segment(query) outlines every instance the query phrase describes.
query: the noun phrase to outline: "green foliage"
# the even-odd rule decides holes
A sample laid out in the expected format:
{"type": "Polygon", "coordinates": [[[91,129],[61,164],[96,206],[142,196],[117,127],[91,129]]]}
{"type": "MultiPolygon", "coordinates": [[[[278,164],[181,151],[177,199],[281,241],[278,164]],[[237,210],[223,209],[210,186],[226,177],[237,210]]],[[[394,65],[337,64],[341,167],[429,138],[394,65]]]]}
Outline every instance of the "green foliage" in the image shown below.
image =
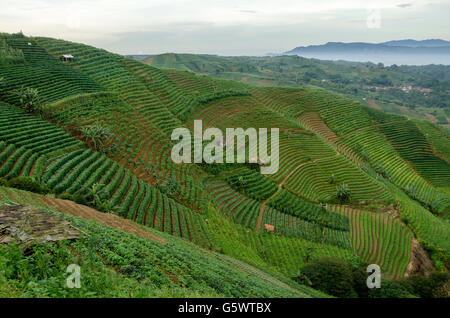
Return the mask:
{"type": "Polygon", "coordinates": [[[111,212],[113,211],[113,207],[111,201],[107,199],[110,197],[110,193],[105,189],[105,185],[96,183],[95,183],[90,187],[88,197],[92,198],[92,204],[97,210],[105,212],[111,212]]]}
{"type": "Polygon", "coordinates": [[[314,260],[304,266],[301,270],[301,274],[295,279],[301,283],[308,283],[309,281],[311,287],[337,297],[348,298],[359,297],[354,289],[353,276],[351,266],[340,260],[329,257],[325,257],[320,259],[314,260]]]}
{"type": "Polygon", "coordinates": [[[108,138],[112,133],[110,129],[98,123],[95,123],[95,124],[83,127],[80,130],[93,144],[95,150],[99,150],[102,147],[104,139],[108,138]]]}
{"type": "Polygon", "coordinates": [[[15,244],[0,245],[0,286],[0,294],[6,283],[6,288],[23,297],[200,297],[249,297],[253,296],[266,297],[298,297],[321,294],[304,286],[290,282],[290,287],[283,286],[271,276],[261,270],[253,269],[243,263],[229,264],[235,261],[215,253],[206,253],[195,246],[182,240],[154,231],[152,233],[167,240],[165,244],[126,233],[94,222],[68,216],[64,216],[69,222],[88,235],[77,240],[34,245],[31,249],[24,250],[15,244]],[[81,288],[66,288],[66,278],[70,275],[66,271],[68,264],[78,264],[81,268],[81,288]]]}
{"type": "Polygon", "coordinates": [[[369,290],[368,295],[369,298],[411,298],[414,296],[409,293],[408,289],[403,286],[400,282],[386,280],[382,280],[381,284],[381,288],[374,288],[369,290]]]}
{"type": "Polygon", "coordinates": [[[345,216],[329,211],[324,211],[319,207],[309,202],[302,200],[288,191],[284,189],[280,194],[273,198],[268,203],[270,206],[283,212],[300,218],[310,222],[316,223],[323,222],[327,227],[339,230],[348,231],[349,229],[349,221],[345,216]]]}
{"type": "Polygon", "coordinates": [[[245,194],[249,197],[259,200],[267,199],[277,191],[277,185],[272,181],[268,178],[262,175],[257,171],[252,169],[242,168],[230,172],[230,175],[226,176],[226,181],[236,190],[245,194]]]}
{"type": "MultiPolygon", "coordinates": [[[[445,285],[449,283],[450,279],[450,274],[447,272],[435,272],[427,276],[412,276],[401,282],[402,284],[410,293],[422,298],[433,298],[437,296],[436,293],[439,290],[445,285]]],[[[450,297],[450,295],[447,294],[447,297],[450,297]]],[[[450,290],[447,290],[448,293],[450,290]]]]}
{"type": "Polygon", "coordinates": [[[22,177],[15,177],[8,181],[8,186],[11,187],[19,189],[28,191],[42,194],[46,194],[50,192],[50,189],[46,186],[40,183],[36,180],[34,178],[25,176],[20,176],[22,177]]]}
{"type": "MultiPolygon", "coordinates": [[[[367,264],[353,264],[345,262],[341,260],[328,257],[324,257],[312,261],[303,266],[298,276],[294,278],[298,282],[309,285],[314,288],[334,296],[344,298],[408,298],[412,297],[412,291],[411,283],[407,281],[397,281],[383,280],[381,283],[381,288],[375,288],[369,289],[366,284],[367,276],[366,270],[367,264]]],[[[441,279],[435,287],[441,287],[446,281],[441,279]]]]}
{"type": "Polygon", "coordinates": [[[65,192],[64,193],[58,194],[55,196],[59,199],[66,200],[75,201],[75,199],[73,195],[69,193],[65,192]]]}
{"type": "MultiPolygon", "coordinates": [[[[448,135],[434,127],[414,128],[415,122],[404,124],[405,118],[365,108],[353,101],[322,90],[269,87],[263,89],[185,72],[157,69],[132,60],[84,45],[42,38],[30,39],[0,35],[10,47],[23,51],[25,62],[11,67],[0,65],[0,77],[5,77],[0,105],[0,175],[8,178],[31,175],[57,193],[59,198],[68,199],[189,240],[196,244],[257,265],[261,268],[273,268],[291,278],[302,266],[328,254],[349,262],[358,254],[365,260],[376,259],[386,273],[401,277],[409,259],[410,228],[428,251],[437,269],[444,269],[448,259],[448,221],[430,214],[430,210],[444,216],[449,205],[447,193],[448,175],[444,159],[447,149],[448,135]],[[271,176],[261,176],[258,164],[174,165],[170,159],[170,134],[175,127],[190,126],[193,118],[203,118],[205,122],[241,126],[280,127],[280,172],[271,176]],[[70,131],[79,126],[96,153],[58,127],[18,109],[18,98],[7,92],[21,89],[21,84],[39,89],[39,99],[46,101],[45,118],[56,122],[70,131]],[[366,201],[368,208],[391,202],[395,190],[399,215],[406,225],[388,221],[379,213],[369,217],[357,209],[351,218],[349,205],[320,209],[318,202],[366,201]],[[72,51],[77,57],[71,66],[61,63],[55,56],[72,51]],[[211,205],[219,208],[221,215],[205,216],[205,209],[211,205]],[[262,208],[261,201],[272,197],[279,187],[283,189],[262,208]],[[261,211],[262,215],[261,232],[254,230],[261,211]],[[274,232],[264,231],[264,224],[274,225],[274,232]],[[107,138],[111,145],[106,150],[103,145],[107,138]],[[375,234],[378,244],[373,244],[375,234]]],[[[117,289],[88,277],[91,285],[82,296],[99,290],[97,295],[120,296],[132,294],[138,285],[146,297],[166,288],[181,294],[186,293],[172,286],[171,274],[177,278],[181,287],[215,296],[263,295],[273,285],[259,285],[253,294],[246,289],[254,284],[242,278],[224,284],[221,279],[234,275],[234,270],[225,269],[202,280],[201,286],[195,284],[211,260],[204,260],[201,267],[194,267],[195,276],[189,278],[185,254],[195,249],[195,245],[182,245],[166,263],[158,261],[170,251],[135,245],[122,237],[112,240],[86,230],[95,240],[70,244],[77,251],[64,260],[80,257],[96,263],[91,272],[118,285],[117,289]],[[141,285],[150,282],[156,286],[151,292],[141,285]],[[155,262],[167,272],[151,265],[155,262]]],[[[295,85],[302,85],[307,80],[315,85],[326,79],[342,84],[344,91],[354,74],[336,74],[333,65],[293,58],[299,67],[291,69],[290,58],[277,57],[273,61],[262,57],[256,67],[246,67],[246,58],[239,59],[233,70],[217,69],[216,76],[241,76],[240,71],[258,72],[264,70],[265,84],[273,77],[278,84],[289,83],[280,75],[295,76],[295,85]]],[[[364,284],[367,273],[353,266],[347,268],[346,296],[371,297],[364,284]]],[[[59,289],[57,280],[34,275],[23,277],[31,281],[31,295],[70,295],[59,289]]],[[[367,74],[379,84],[399,80],[387,74],[385,66],[364,66],[367,74]]],[[[0,275],[0,295],[9,289],[12,294],[27,288],[17,283],[17,276],[6,279],[0,275]]],[[[388,282],[381,295],[401,296],[401,288],[388,282]]],[[[0,189],[0,193],[28,200],[33,194],[23,195],[11,188],[0,189]]],[[[261,77],[245,74],[250,84],[257,84],[261,77]]],[[[352,87],[352,96],[364,93],[364,87],[352,87]]],[[[22,186],[18,185],[39,193],[39,184],[22,186]]],[[[371,296],[380,296],[379,290],[371,296]]]]}
{"type": "MultiPolygon", "coordinates": [[[[189,70],[197,73],[208,74],[213,77],[241,81],[258,86],[281,86],[302,87],[309,84],[339,93],[364,102],[375,100],[386,111],[404,112],[401,108],[408,107],[408,115],[412,114],[422,117],[431,110],[439,110],[448,108],[449,103],[446,91],[449,85],[448,66],[429,65],[423,66],[401,66],[379,67],[371,63],[362,63],[335,61],[324,61],[296,56],[262,57],[215,57],[187,54],[163,54],[151,57],[148,61],[152,66],[182,70],[189,70]],[[408,92],[403,91],[400,87],[412,82],[413,89],[408,92]],[[425,93],[415,88],[429,88],[433,91],[425,93]],[[376,89],[377,86],[383,89],[376,89]]],[[[445,116],[444,117],[442,123],[446,123],[445,116]]]]}
{"type": "Polygon", "coordinates": [[[351,196],[351,192],[347,184],[343,183],[337,187],[336,192],[336,198],[341,202],[346,202],[350,200],[351,196]]]}
{"type": "Polygon", "coordinates": [[[8,184],[8,182],[6,178],[0,178],[0,186],[7,186],[8,184]]]}
{"type": "Polygon", "coordinates": [[[175,197],[180,191],[181,187],[179,184],[175,175],[172,175],[167,178],[163,180],[159,187],[162,192],[166,194],[170,197],[175,197]]]}
{"type": "Polygon", "coordinates": [[[335,184],[336,182],[336,178],[334,174],[331,174],[329,178],[328,179],[328,183],[331,184],[335,184]]]}
{"type": "Polygon", "coordinates": [[[27,87],[26,88],[23,84],[19,89],[12,90],[12,94],[16,95],[18,97],[20,104],[21,108],[23,108],[26,112],[31,113],[40,112],[41,109],[43,105],[43,103],[41,100],[38,89],[27,87]]]}
{"type": "Polygon", "coordinates": [[[229,90],[214,92],[209,94],[203,95],[197,98],[198,102],[202,104],[206,104],[214,101],[220,99],[233,96],[250,96],[251,94],[250,92],[244,89],[245,90],[237,90],[229,89],[229,90]]]}
{"type": "Polygon", "coordinates": [[[21,63],[24,61],[24,57],[23,52],[19,49],[12,48],[12,47],[8,45],[5,39],[0,39],[0,65],[4,65],[21,63]]]}

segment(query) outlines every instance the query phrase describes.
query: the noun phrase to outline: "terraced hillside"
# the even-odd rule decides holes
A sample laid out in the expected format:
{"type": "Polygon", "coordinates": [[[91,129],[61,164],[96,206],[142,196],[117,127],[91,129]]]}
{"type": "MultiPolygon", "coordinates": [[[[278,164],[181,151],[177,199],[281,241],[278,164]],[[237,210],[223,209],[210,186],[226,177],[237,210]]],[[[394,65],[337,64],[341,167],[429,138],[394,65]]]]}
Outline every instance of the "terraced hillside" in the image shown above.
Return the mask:
{"type": "MultiPolygon", "coordinates": [[[[65,297],[80,297],[89,292],[92,296],[119,297],[195,297],[199,295],[214,297],[324,297],[327,296],[310,288],[293,283],[282,278],[276,278],[276,274],[260,270],[218,253],[200,249],[195,245],[154,230],[141,228],[130,221],[129,225],[118,217],[106,216],[92,209],[74,204],[69,201],[47,198],[34,194],[0,187],[0,205],[22,203],[44,210],[51,214],[61,215],[78,229],[83,231],[86,236],[80,240],[69,242],[62,246],[52,245],[53,250],[61,249],[51,265],[46,267],[46,273],[59,272],[58,263],[77,263],[83,267],[83,287],[79,289],[65,289],[65,297]],[[79,263],[80,259],[84,259],[83,263],[79,263]]],[[[49,282],[47,287],[43,276],[40,288],[30,288],[21,296],[46,297],[45,289],[55,283],[49,282]]],[[[10,292],[19,294],[20,282],[11,280],[10,292]]],[[[0,245],[0,260],[8,260],[10,252],[0,245]]],[[[64,276],[58,275],[59,284],[64,285],[64,276]]]]}
{"type": "MultiPolygon", "coordinates": [[[[450,207],[449,182],[448,131],[432,124],[378,112],[341,96],[323,90],[286,88],[259,88],[232,81],[217,80],[187,72],[159,69],[122,56],[81,44],[46,38],[30,38],[1,34],[0,39],[16,50],[23,52],[23,60],[0,64],[0,123],[0,174],[5,185],[13,184],[16,177],[29,177],[46,188],[49,194],[42,196],[2,187],[2,198],[72,214],[74,200],[88,209],[106,211],[105,219],[115,213],[126,224],[133,224],[139,228],[169,240],[168,234],[184,239],[181,244],[196,244],[205,255],[212,254],[235,265],[245,263],[280,276],[289,281],[309,259],[331,256],[353,263],[378,263],[387,276],[395,279],[403,277],[414,260],[411,244],[415,238],[427,248],[437,268],[443,269],[450,252],[450,225],[447,220],[450,207]],[[192,130],[196,119],[203,119],[203,128],[279,128],[279,170],[273,175],[261,175],[258,164],[175,164],[171,159],[173,128],[184,127],[192,130]],[[23,110],[23,103],[14,92],[22,86],[38,89],[42,104],[40,112],[31,114],[23,110]],[[86,132],[86,127],[103,127],[109,132],[97,144],[86,132]],[[60,54],[73,54],[74,62],[59,61],[60,54]],[[24,72],[37,73],[37,77],[23,76],[24,72]],[[59,201],[55,196],[73,201],[59,201]]],[[[239,295],[279,296],[284,294],[275,291],[271,294],[243,292],[239,295]]],[[[85,226],[90,231],[97,231],[94,225],[85,226]]],[[[176,247],[169,253],[181,253],[176,247]]],[[[191,280],[186,275],[178,281],[191,280]]],[[[219,295],[230,295],[228,290],[219,295]]]]}

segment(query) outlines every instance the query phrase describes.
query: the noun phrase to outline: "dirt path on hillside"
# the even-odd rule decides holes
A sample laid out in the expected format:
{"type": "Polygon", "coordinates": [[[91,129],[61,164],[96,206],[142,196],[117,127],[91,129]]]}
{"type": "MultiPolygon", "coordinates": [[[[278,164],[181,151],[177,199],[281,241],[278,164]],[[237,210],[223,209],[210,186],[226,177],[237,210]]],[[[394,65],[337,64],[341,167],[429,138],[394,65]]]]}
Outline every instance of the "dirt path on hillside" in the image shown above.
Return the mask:
{"type": "Polygon", "coordinates": [[[277,196],[282,190],[284,183],[300,168],[305,165],[315,163],[319,161],[325,160],[338,157],[339,155],[335,156],[327,157],[315,159],[311,161],[305,162],[300,164],[294,169],[285,176],[282,181],[278,184],[278,188],[276,192],[268,198],[262,201],[260,208],[259,214],[256,222],[256,226],[255,230],[258,232],[262,231],[261,230],[262,220],[263,219],[264,211],[268,202],[273,198],[277,196]]]}
{"type": "Polygon", "coordinates": [[[45,197],[44,199],[53,206],[57,208],[60,212],[89,220],[92,220],[103,225],[109,226],[131,234],[145,238],[151,239],[160,243],[166,243],[166,240],[151,233],[140,226],[127,219],[125,219],[113,214],[100,212],[86,206],[78,204],[72,201],[45,197]]]}

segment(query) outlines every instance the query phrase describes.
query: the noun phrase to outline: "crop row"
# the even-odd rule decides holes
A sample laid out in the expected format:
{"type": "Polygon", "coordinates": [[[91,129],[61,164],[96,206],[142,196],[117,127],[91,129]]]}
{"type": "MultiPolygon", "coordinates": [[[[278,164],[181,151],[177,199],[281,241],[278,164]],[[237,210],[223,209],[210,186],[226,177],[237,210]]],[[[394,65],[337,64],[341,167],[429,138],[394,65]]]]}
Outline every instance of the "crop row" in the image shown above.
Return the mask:
{"type": "Polygon", "coordinates": [[[268,205],[284,213],[295,216],[303,220],[321,225],[321,226],[344,231],[349,231],[349,222],[346,217],[319,207],[311,203],[302,200],[286,190],[283,190],[275,197],[269,200],[268,205]]]}
{"type": "Polygon", "coordinates": [[[114,212],[121,216],[168,233],[189,239],[205,247],[209,247],[209,241],[204,231],[204,224],[200,216],[171,199],[138,178],[127,170],[100,153],[94,152],[89,149],[84,151],[78,150],[55,159],[49,164],[42,178],[42,182],[59,193],[65,192],[76,195],[84,195],[88,201],[93,200],[94,193],[89,190],[94,183],[99,184],[98,190],[102,192],[111,203],[114,212]]]}
{"type": "Polygon", "coordinates": [[[337,157],[327,158],[306,164],[301,167],[286,180],[286,187],[296,194],[314,201],[323,201],[335,197],[337,187],[343,183],[347,184],[350,190],[351,198],[357,200],[387,200],[392,199],[383,184],[372,178],[366,174],[358,167],[342,156],[335,156],[337,157]]]}
{"type": "Polygon", "coordinates": [[[413,237],[413,233],[404,225],[397,220],[386,214],[376,213],[353,209],[341,206],[334,206],[333,210],[343,214],[349,218],[351,225],[351,245],[356,254],[360,256],[366,263],[373,264],[378,264],[385,273],[396,279],[403,277],[410,260],[411,241],[413,237]]]}
{"type": "Polygon", "coordinates": [[[0,139],[17,146],[22,146],[27,149],[31,150],[40,154],[47,154],[70,147],[81,146],[81,142],[69,135],[62,129],[52,124],[39,119],[31,115],[25,113],[21,110],[9,105],[0,102],[0,121],[3,129],[0,132],[0,139]]]}
{"type": "Polygon", "coordinates": [[[230,175],[226,179],[227,181],[234,189],[243,193],[249,197],[254,199],[259,200],[267,199],[277,191],[277,185],[272,181],[268,178],[263,176],[257,171],[243,168],[237,171],[232,171],[230,175]]]}
{"type": "Polygon", "coordinates": [[[392,147],[385,137],[375,128],[348,135],[338,141],[345,144],[364,156],[369,164],[379,175],[388,180],[409,193],[410,196],[431,206],[436,205],[436,211],[443,211],[450,205],[449,197],[435,188],[406,163],[396,150],[392,147]]]}

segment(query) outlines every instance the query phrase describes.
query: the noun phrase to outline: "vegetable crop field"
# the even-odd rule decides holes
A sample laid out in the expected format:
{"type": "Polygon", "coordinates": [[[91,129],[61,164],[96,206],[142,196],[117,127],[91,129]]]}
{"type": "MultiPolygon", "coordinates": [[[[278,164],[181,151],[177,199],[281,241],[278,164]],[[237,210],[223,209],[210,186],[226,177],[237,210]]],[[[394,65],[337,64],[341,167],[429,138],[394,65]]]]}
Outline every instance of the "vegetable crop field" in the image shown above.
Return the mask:
{"type": "MultiPolygon", "coordinates": [[[[94,263],[98,265],[98,273],[116,287],[107,292],[107,285],[99,296],[186,297],[325,297],[330,296],[311,288],[301,275],[302,269],[313,261],[331,257],[356,268],[378,263],[386,279],[399,281],[410,275],[412,267],[418,272],[447,271],[450,257],[450,133],[446,128],[427,122],[384,113],[337,94],[319,88],[256,87],[240,82],[217,79],[187,71],[157,68],[127,57],[83,44],[48,38],[0,33],[0,39],[14,55],[0,64],[0,203],[8,206],[19,204],[60,216],[88,235],[77,240],[46,244],[61,257],[51,265],[52,276],[65,261],[82,260],[90,274],[90,283],[96,284],[94,263]],[[258,156],[251,162],[237,163],[173,162],[172,150],[178,141],[171,138],[175,128],[184,128],[194,133],[194,120],[202,120],[204,130],[215,127],[224,131],[228,128],[279,128],[279,142],[268,145],[268,151],[279,155],[278,170],[273,174],[262,174],[261,166],[269,165],[258,156]],[[59,58],[68,53],[74,57],[70,63],[59,58]]],[[[0,270],[0,284],[5,280],[23,296],[48,296],[49,282],[41,289],[27,290],[24,284],[3,276],[0,270]]],[[[16,252],[0,244],[0,264],[16,252]]],[[[92,290],[65,291],[63,296],[82,296],[92,290]]],[[[214,140],[217,145],[228,145],[231,140],[214,140]]],[[[245,153],[250,154],[250,143],[245,141],[245,153]]]]}

